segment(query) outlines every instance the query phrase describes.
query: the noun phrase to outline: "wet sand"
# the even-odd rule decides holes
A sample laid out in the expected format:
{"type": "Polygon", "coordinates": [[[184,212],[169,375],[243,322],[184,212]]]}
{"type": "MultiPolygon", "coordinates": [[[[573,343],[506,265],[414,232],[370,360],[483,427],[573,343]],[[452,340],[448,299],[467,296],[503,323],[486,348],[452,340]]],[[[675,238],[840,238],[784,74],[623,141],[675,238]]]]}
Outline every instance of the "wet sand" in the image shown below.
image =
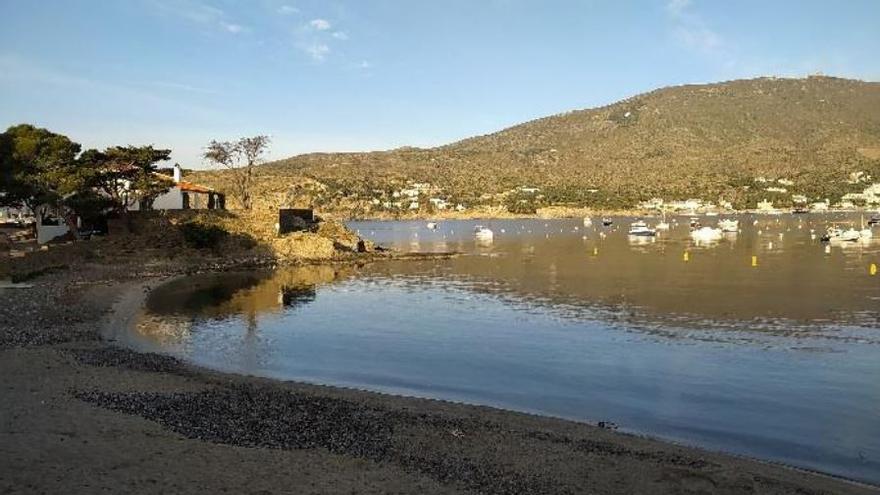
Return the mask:
{"type": "Polygon", "coordinates": [[[131,352],[103,336],[127,324],[148,291],[169,273],[148,280],[132,269],[91,269],[52,273],[33,280],[34,288],[0,292],[5,307],[0,312],[0,388],[0,493],[450,493],[879,493],[876,488],[781,466],[673,445],[584,424],[482,407],[230,375],[192,367],[169,357],[131,352]]]}

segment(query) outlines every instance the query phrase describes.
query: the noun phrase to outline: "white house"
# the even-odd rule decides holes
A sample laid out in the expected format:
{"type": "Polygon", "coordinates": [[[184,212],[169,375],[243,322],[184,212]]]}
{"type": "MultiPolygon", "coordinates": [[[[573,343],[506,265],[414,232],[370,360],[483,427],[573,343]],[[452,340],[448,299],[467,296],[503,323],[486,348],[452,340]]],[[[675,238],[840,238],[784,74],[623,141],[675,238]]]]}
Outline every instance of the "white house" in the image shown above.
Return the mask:
{"type": "MultiPolygon", "coordinates": [[[[153,200],[151,209],[156,210],[205,209],[225,209],[225,195],[209,187],[181,180],[181,167],[176,163],[173,168],[173,175],[155,174],[159,177],[174,184],[168,191],[160,195],[153,200]]],[[[128,209],[134,211],[145,209],[140,202],[133,202],[128,209]]]]}

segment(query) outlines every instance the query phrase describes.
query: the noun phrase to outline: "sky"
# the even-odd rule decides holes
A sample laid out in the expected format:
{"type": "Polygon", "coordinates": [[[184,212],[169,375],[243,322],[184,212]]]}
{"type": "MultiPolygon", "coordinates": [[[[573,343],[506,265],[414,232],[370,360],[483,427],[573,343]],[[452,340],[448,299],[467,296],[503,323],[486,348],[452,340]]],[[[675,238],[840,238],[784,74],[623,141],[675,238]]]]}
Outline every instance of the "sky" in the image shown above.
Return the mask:
{"type": "Polygon", "coordinates": [[[0,0],[0,129],[25,121],[67,135],[85,147],[150,144],[172,150],[172,158],[188,168],[206,168],[200,154],[209,141],[264,134],[273,138],[269,160],[315,151],[360,151],[444,144],[556,113],[599,106],[663,86],[766,76],[801,77],[816,73],[875,81],[880,78],[880,0],[743,0],[350,0],[0,0]]]}

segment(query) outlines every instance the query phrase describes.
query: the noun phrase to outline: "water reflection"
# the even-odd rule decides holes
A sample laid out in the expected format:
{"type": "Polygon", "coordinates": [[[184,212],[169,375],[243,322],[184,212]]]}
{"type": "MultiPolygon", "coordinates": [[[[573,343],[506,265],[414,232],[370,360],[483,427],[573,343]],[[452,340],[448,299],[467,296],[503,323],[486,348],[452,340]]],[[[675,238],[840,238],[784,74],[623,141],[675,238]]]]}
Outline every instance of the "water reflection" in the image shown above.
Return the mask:
{"type": "Polygon", "coordinates": [[[433,231],[420,222],[362,223],[354,225],[376,241],[402,249],[431,246],[464,252],[459,258],[413,262],[378,262],[358,268],[306,267],[263,273],[208,275],[187,278],[156,290],[151,296],[137,334],[156,349],[178,354],[199,364],[239,372],[487,404],[578,419],[612,419],[632,430],[880,482],[880,428],[876,407],[880,400],[880,277],[868,267],[880,264],[880,243],[823,244],[814,238],[825,218],[740,218],[740,231],[700,246],[689,236],[689,218],[669,218],[670,228],[647,241],[629,239],[626,219],[616,219],[610,228],[575,220],[443,222],[433,231]],[[490,245],[479,244],[472,234],[475,223],[485,224],[496,233],[490,245]]]}
{"type": "MultiPolygon", "coordinates": [[[[870,263],[880,259],[880,242],[876,239],[854,243],[823,245],[809,232],[823,230],[827,222],[840,221],[841,215],[812,216],[740,217],[739,232],[725,233],[714,242],[697,242],[689,236],[689,217],[672,218],[669,232],[658,232],[657,237],[627,236],[627,229],[615,227],[629,224],[629,219],[617,218],[611,227],[604,227],[597,220],[584,227],[580,219],[556,221],[532,220],[445,222],[427,235],[449,236],[449,230],[470,233],[474,223],[486,224],[496,232],[492,247],[476,246],[463,250],[493,257],[465,256],[443,263],[439,273],[435,262],[367,268],[366,275],[452,278],[479,286],[482,281],[492,281],[499,295],[551,306],[623,308],[634,314],[632,320],[647,324],[669,322],[748,327],[758,329],[786,326],[820,326],[831,332],[837,326],[878,327],[876,297],[880,291],[880,279],[867,276],[870,263]]],[[[375,241],[400,248],[395,230],[374,227],[375,241]]],[[[660,219],[648,219],[649,226],[660,219]]],[[[705,223],[718,219],[699,219],[705,223]]]]}
{"type": "Polygon", "coordinates": [[[182,341],[188,338],[193,327],[210,320],[221,321],[232,318],[243,318],[248,333],[255,333],[258,329],[261,318],[282,314],[314,301],[317,296],[316,286],[351,277],[355,270],[344,267],[317,266],[307,266],[274,271],[240,273],[236,272],[194,275],[172,281],[154,290],[146,304],[147,313],[138,323],[139,334],[165,344],[182,341]]]}

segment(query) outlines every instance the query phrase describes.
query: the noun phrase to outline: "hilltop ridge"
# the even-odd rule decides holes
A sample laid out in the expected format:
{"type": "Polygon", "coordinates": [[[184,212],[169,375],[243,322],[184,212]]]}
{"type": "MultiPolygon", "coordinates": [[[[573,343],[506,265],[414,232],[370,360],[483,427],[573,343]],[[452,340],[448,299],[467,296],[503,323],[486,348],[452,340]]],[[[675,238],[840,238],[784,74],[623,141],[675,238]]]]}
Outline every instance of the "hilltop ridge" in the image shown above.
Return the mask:
{"type": "MultiPolygon", "coordinates": [[[[740,208],[754,208],[758,201],[768,200],[785,207],[798,199],[840,201],[845,194],[861,192],[876,176],[880,182],[880,83],[821,76],[797,79],[765,78],[665,87],[600,107],[572,111],[522,123],[499,131],[432,148],[404,148],[377,152],[304,154],[259,166],[257,191],[265,201],[278,203],[305,202],[326,210],[359,215],[413,211],[434,210],[441,199],[444,207],[494,205],[517,211],[549,205],[584,206],[594,208],[630,208],[650,198],[680,199],[691,198],[728,202],[740,208]],[[427,184],[417,196],[401,198],[400,192],[416,184],[427,184]],[[770,187],[767,182],[783,181],[785,187],[770,187]]],[[[222,171],[196,173],[198,180],[220,187],[228,178],[222,171]]]]}

